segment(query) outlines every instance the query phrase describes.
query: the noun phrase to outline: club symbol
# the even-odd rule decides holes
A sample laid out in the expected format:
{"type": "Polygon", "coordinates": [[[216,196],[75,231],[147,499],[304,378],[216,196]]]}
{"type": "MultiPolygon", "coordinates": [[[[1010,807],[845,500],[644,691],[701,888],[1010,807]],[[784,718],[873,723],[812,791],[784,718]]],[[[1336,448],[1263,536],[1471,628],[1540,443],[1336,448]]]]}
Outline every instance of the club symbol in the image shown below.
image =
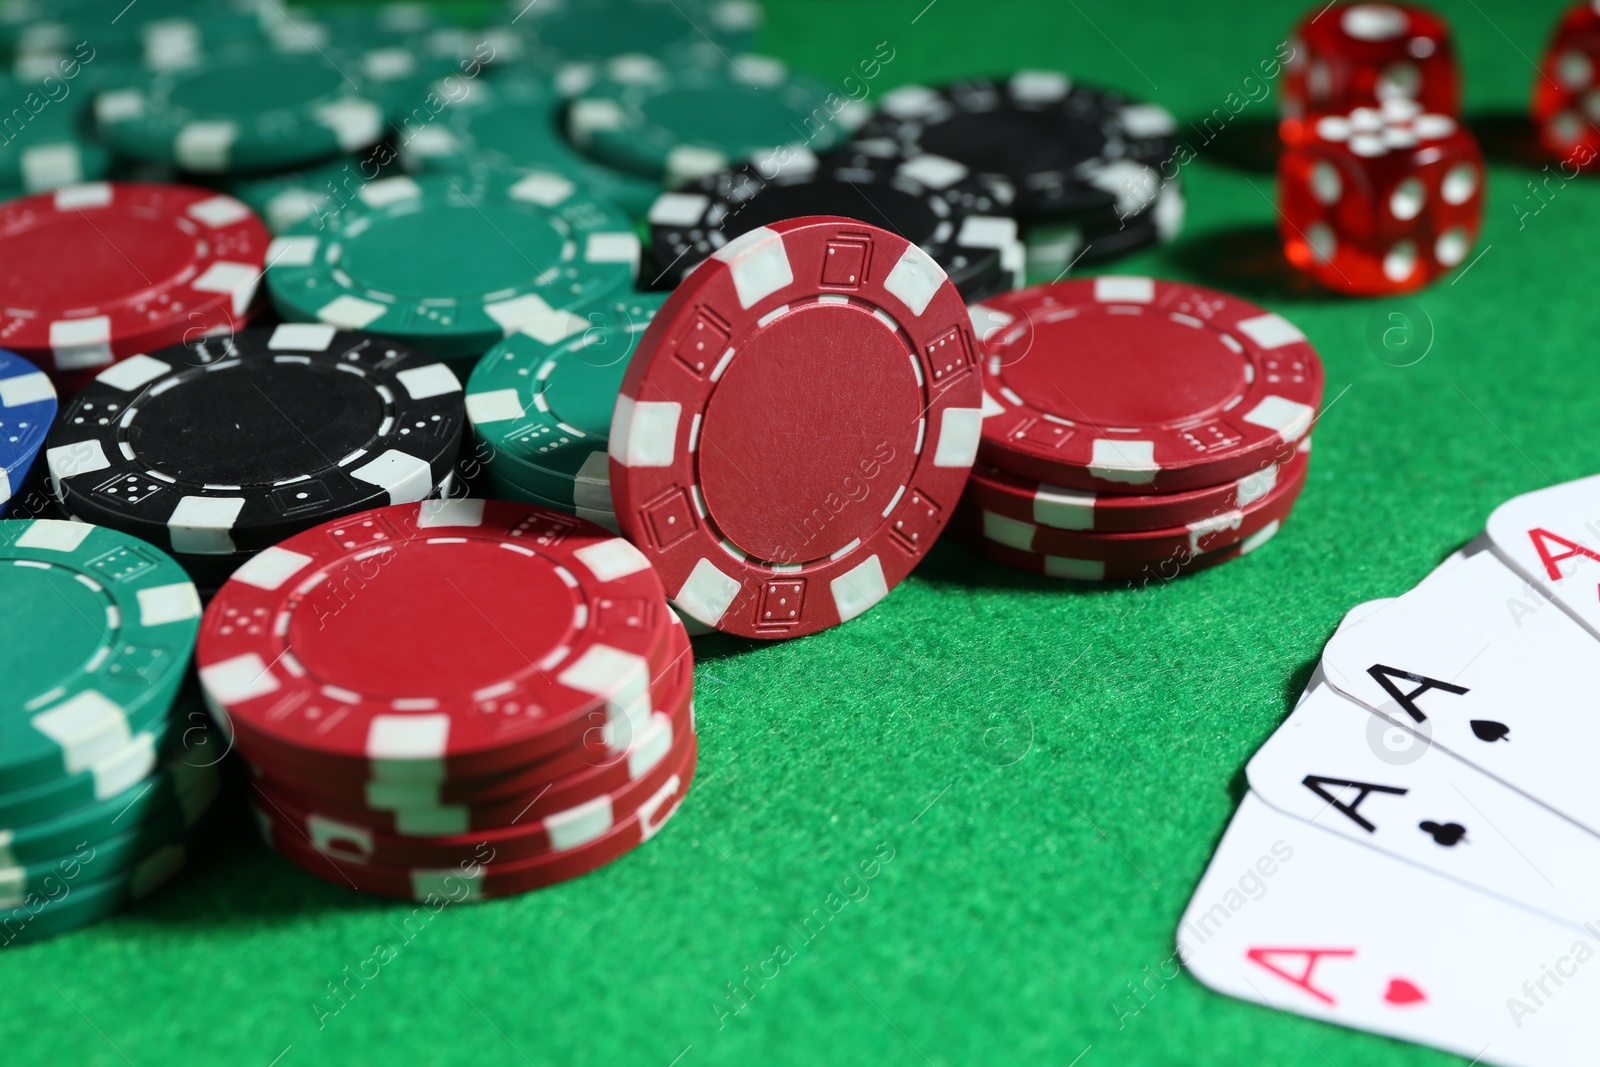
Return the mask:
{"type": "Polygon", "coordinates": [[[1470,726],[1474,734],[1479,740],[1491,743],[1502,740],[1508,740],[1510,728],[1505,724],[1491,720],[1475,720],[1470,721],[1470,726]]]}
{"type": "Polygon", "coordinates": [[[1442,824],[1425,820],[1419,824],[1419,829],[1431,836],[1437,844],[1446,847],[1452,847],[1464,840],[1467,831],[1465,827],[1460,824],[1453,822],[1442,824]]]}

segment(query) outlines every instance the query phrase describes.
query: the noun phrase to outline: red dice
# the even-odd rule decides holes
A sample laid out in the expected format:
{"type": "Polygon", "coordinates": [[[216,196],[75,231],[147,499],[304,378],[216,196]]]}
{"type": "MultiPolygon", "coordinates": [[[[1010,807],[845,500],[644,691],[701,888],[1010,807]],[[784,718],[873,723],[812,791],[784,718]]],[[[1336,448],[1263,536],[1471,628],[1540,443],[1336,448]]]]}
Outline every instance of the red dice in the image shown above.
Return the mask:
{"type": "Polygon", "coordinates": [[[1412,100],[1390,99],[1377,108],[1357,108],[1346,114],[1307,115],[1299,142],[1286,145],[1280,163],[1280,227],[1288,259],[1327,288],[1363,295],[1414,290],[1461,264],[1475,243],[1481,227],[1484,199],[1484,172],[1481,154],[1471,133],[1453,116],[1425,112],[1412,100]]]}
{"type": "Polygon", "coordinates": [[[1311,113],[1346,113],[1357,107],[1372,107],[1392,99],[1416,99],[1426,112],[1455,116],[1459,114],[1459,75],[1448,25],[1438,16],[1417,6],[1383,3],[1335,4],[1310,14],[1296,30],[1295,53],[1287,65],[1280,93],[1280,112],[1286,128],[1285,141],[1298,139],[1294,127],[1311,113]]]}
{"type": "Polygon", "coordinates": [[[1559,23],[1544,56],[1534,86],[1531,112],[1540,140],[1548,150],[1579,168],[1593,167],[1600,150],[1600,133],[1595,129],[1600,120],[1600,13],[1595,2],[1582,2],[1571,7],[1559,23]]]}

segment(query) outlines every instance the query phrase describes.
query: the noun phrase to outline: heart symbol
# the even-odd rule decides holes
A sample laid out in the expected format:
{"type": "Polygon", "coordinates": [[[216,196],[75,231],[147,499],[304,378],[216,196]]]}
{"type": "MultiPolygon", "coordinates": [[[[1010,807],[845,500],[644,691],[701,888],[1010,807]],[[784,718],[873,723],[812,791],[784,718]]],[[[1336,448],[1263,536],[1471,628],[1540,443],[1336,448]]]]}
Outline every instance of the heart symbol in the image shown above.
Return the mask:
{"type": "Polygon", "coordinates": [[[1383,998],[1389,1003],[1402,1006],[1420,1002],[1426,999],[1425,994],[1414,984],[1404,978],[1395,978],[1390,980],[1383,998]]]}

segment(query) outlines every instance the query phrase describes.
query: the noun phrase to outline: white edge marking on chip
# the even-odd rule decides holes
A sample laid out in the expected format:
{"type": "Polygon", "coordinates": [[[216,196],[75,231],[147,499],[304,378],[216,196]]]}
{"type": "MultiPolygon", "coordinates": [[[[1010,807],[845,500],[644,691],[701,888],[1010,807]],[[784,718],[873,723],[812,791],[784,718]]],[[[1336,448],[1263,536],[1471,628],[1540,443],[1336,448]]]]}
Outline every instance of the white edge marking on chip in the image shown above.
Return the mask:
{"type": "Polygon", "coordinates": [[[518,392],[514,387],[479,393],[468,393],[465,398],[465,407],[469,421],[475,426],[513,420],[523,417],[524,411],[518,392]]]}
{"type": "Polygon", "coordinates": [[[941,417],[933,463],[935,467],[970,469],[975,461],[982,433],[983,412],[981,408],[963,408],[951,407],[944,410],[941,417]]]}
{"type": "Polygon", "coordinates": [[[237,549],[231,537],[231,530],[246,502],[244,497],[205,497],[185,496],[180,499],[167,520],[169,535],[174,552],[195,555],[232,555],[237,549]]]}
{"type": "Polygon", "coordinates": [[[518,180],[510,187],[508,194],[512,199],[533,203],[546,207],[555,207],[570,199],[577,190],[575,184],[563,175],[548,170],[535,170],[518,180]]]}
{"type": "Polygon", "coordinates": [[[314,262],[320,248],[320,239],[312,235],[279,237],[270,242],[265,260],[266,265],[269,269],[274,266],[293,267],[306,266],[314,262]]]}
{"type": "Polygon", "coordinates": [[[582,547],[574,551],[574,555],[601,581],[606,582],[649,570],[651,565],[648,559],[630,542],[618,537],[582,547]]]}
{"type": "Polygon", "coordinates": [[[715,628],[738,595],[742,585],[739,581],[723,572],[709,559],[703,558],[696,563],[689,576],[672,598],[675,607],[707,626],[715,628]]]}
{"type": "Polygon", "coordinates": [[[1138,276],[1116,276],[1109,275],[1097,277],[1094,282],[1094,292],[1096,301],[1103,303],[1135,303],[1148,304],[1154,301],[1154,282],[1151,278],[1138,276]]]}
{"type": "Polygon", "coordinates": [[[615,231],[590,234],[585,243],[584,260],[592,264],[627,264],[636,272],[642,255],[642,248],[638,235],[632,232],[615,231]]]}
{"type": "Polygon", "coordinates": [[[602,795],[568,810],[552,814],[545,819],[545,827],[549,837],[551,852],[562,852],[594,840],[602,835],[615,824],[610,795],[602,795]]]}
{"type": "Polygon", "coordinates": [[[1288,344],[1306,341],[1305,335],[1288,320],[1277,314],[1268,313],[1235,322],[1235,328],[1248,337],[1260,347],[1269,350],[1278,348],[1288,344]]]}
{"type": "Polygon", "coordinates": [[[1024,551],[1032,552],[1036,528],[1031,524],[985,510],[982,515],[983,536],[989,540],[1024,551]]]}
{"type": "Polygon", "coordinates": [[[946,274],[930,257],[914,244],[908,244],[904,252],[884,280],[884,289],[902,301],[918,318],[922,315],[947,278],[946,274]]]}
{"type": "Polygon", "coordinates": [[[420,529],[461,527],[470,528],[480,527],[483,523],[485,501],[481,499],[453,498],[426,502],[417,515],[417,522],[420,529]]]}
{"type": "Polygon", "coordinates": [[[1107,564],[1101,562],[1046,555],[1045,559],[1045,574],[1052,577],[1092,581],[1103,580],[1107,564]]]}
{"type": "Polygon", "coordinates": [[[450,733],[450,716],[446,714],[423,714],[389,715],[375,715],[369,727],[365,748],[367,758],[374,760],[438,759],[445,755],[450,733]]]}
{"type": "Polygon", "coordinates": [[[255,265],[233,262],[217,261],[190,283],[190,287],[198,292],[233,295],[232,314],[241,316],[253,302],[262,273],[255,265]]]}
{"type": "Polygon", "coordinates": [[[240,127],[234,121],[192,121],[183,126],[174,140],[173,149],[174,158],[181,168],[210,173],[228,170],[231,165],[231,150],[238,137],[240,127]]]}
{"type": "Polygon", "coordinates": [[[1049,485],[1039,485],[1033,496],[1033,517],[1038,524],[1058,529],[1079,530],[1093,530],[1095,522],[1096,495],[1049,485]]]}
{"type": "Polygon", "coordinates": [[[422,194],[420,185],[410,177],[399,176],[370,182],[363,186],[357,195],[368,206],[374,208],[383,208],[408,200],[419,200],[422,194]]]}
{"type": "Polygon", "coordinates": [[[700,223],[710,205],[710,198],[703,194],[667,192],[659,195],[649,210],[648,221],[654,225],[681,227],[691,227],[700,223]]]}
{"type": "Polygon", "coordinates": [[[373,853],[373,835],[369,829],[319,814],[309,814],[306,820],[306,830],[313,846],[320,852],[338,857],[346,857],[361,862],[369,861],[373,853]],[[352,853],[349,848],[336,847],[336,842],[344,842],[355,847],[356,852],[352,853]]]}
{"type": "Polygon", "coordinates": [[[231,196],[217,195],[198,202],[190,206],[186,213],[193,218],[214,229],[233,225],[251,216],[251,209],[241,201],[231,196]]]}
{"type": "Polygon", "coordinates": [[[622,110],[614,101],[599,99],[578,99],[571,105],[568,115],[568,130],[577,145],[587,147],[591,136],[597,132],[619,129],[625,120],[622,110]]]}
{"type": "Polygon", "coordinates": [[[326,324],[308,323],[284,323],[275,327],[268,343],[268,349],[275,351],[305,351],[326,352],[330,348],[337,333],[337,328],[326,324]]]}
{"type": "Polygon", "coordinates": [[[1310,430],[1315,416],[1315,410],[1311,406],[1279,396],[1267,396],[1243,417],[1244,421],[1276,431],[1284,442],[1297,441],[1310,430]]]}
{"type": "Polygon", "coordinates": [[[182,582],[138,590],[137,599],[142,624],[146,626],[155,626],[198,618],[202,610],[197,590],[191,582],[182,582]]]}
{"type": "Polygon", "coordinates": [[[759,227],[735,239],[713,253],[711,258],[729,264],[736,291],[743,308],[748,309],[765,297],[792,284],[794,280],[792,265],[781,236],[768,227],[759,227]]]}
{"type": "Polygon", "coordinates": [[[862,614],[884,598],[889,590],[879,557],[874,554],[844,574],[830,582],[830,588],[841,622],[848,621],[862,614]]]}
{"type": "Polygon", "coordinates": [[[48,375],[41,371],[32,371],[0,380],[0,407],[12,408],[44,401],[57,399],[57,393],[48,375]]]}
{"type": "Polygon", "coordinates": [[[70,773],[77,773],[128,742],[132,736],[124,708],[99,692],[90,689],[33,716],[30,721],[34,729],[52,740],[60,749],[64,767],[70,773]]]}
{"type": "Polygon", "coordinates": [[[237,704],[277,691],[280,685],[260,656],[252,652],[199,668],[199,673],[202,684],[210,698],[223,707],[237,704]]]}
{"type": "Polygon", "coordinates": [[[153,381],[173,371],[172,365],[162,360],[143,354],[136,354],[111,366],[96,376],[97,382],[127,393],[137,392],[153,381]]]}
{"type": "Polygon", "coordinates": [[[425,460],[396,449],[390,449],[348,472],[352,478],[383,488],[390,495],[389,504],[411,503],[426,499],[434,490],[434,480],[431,469],[425,460]]]}
{"type": "Polygon", "coordinates": [[[96,528],[91,525],[67,520],[39,519],[33,521],[29,526],[15,541],[18,547],[68,553],[76,552],[83,542],[96,528]]]}
{"type": "Polygon", "coordinates": [[[317,316],[322,322],[346,329],[364,329],[387,313],[389,305],[380,302],[366,300],[344,293],[318,310],[317,316]]]}
{"type": "Polygon", "coordinates": [[[46,452],[47,468],[53,482],[58,486],[62,480],[107,469],[111,466],[100,441],[95,438],[53,447],[46,452]]]}
{"type": "Polygon", "coordinates": [[[276,590],[312,562],[312,557],[274,545],[247,560],[232,574],[232,579],[268,591],[276,590]]]}
{"type": "Polygon", "coordinates": [[[682,409],[678,402],[640,402],[619,393],[608,444],[608,454],[620,464],[630,468],[657,468],[670,466],[674,460],[682,409]]]}
{"type": "Polygon", "coordinates": [[[396,377],[413,400],[422,400],[462,391],[461,383],[453,371],[443,363],[431,363],[398,372],[396,377]]]}
{"type": "Polygon", "coordinates": [[[1239,480],[1235,493],[1235,506],[1242,508],[1266,496],[1277,484],[1279,468],[1276,464],[1272,464],[1239,480]]]}
{"type": "Polygon", "coordinates": [[[463,806],[444,805],[439,807],[403,809],[394,813],[396,832],[403,836],[453,836],[469,832],[471,828],[469,811],[463,806]]]}
{"type": "Polygon", "coordinates": [[[106,366],[115,361],[110,345],[110,316],[94,316],[89,318],[56,320],[50,324],[49,333],[51,351],[57,370],[74,370],[106,366]]]}
{"type": "Polygon", "coordinates": [[[1009,217],[972,215],[965,219],[956,238],[956,244],[966,247],[1008,250],[1017,245],[1018,231],[1016,221],[1009,217]]]}
{"type": "Polygon", "coordinates": [[[1093,442],[1090,466],[1090,474],[1103,480],[1131,484],[1149,484],[1160,469],[1154,458],[1154,441],[1108,439],[1100,438],[1093,442]]]}

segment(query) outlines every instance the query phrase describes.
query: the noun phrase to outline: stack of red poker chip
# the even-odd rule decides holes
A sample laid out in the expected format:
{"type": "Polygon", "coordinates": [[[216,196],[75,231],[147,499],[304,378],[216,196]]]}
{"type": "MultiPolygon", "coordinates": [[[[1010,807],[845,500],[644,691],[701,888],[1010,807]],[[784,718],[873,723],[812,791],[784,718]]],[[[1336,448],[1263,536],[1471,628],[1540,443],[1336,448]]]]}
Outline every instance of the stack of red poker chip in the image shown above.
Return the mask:
{"type": "Polygon", "coordinates": [[[103,182],[64,187],[53,192],[17,198],[0,205],[0,261],[11,265],[0,273],[0,346],[21,353],[56,379],[59,392],[68,396],[116,361],[186,341],[233,332],[244,327],[257,308],[256,296],[270,238],[263,222],[242,201],[209,190],[170,184],[103,182]]]}
{"type": "Polygon", "coordinates": [[[675,811],[694,773],[697,751],[692,709],[693,675],[689,644],[648,561],[631,544],[580,518],[528,505],[460,498],[386,507],[315,527],[251,559],[222,587],[206,612],[196,656],[208,703],[253,771],[252,800],[264,836],[281,854],[318,877],[363,891],[408,899],[456,901],[504,896],[563,881],[606,864],[651,837],[675,811]]]}
{"type": "Polygon", "coordinates": [[[611,494],[619,527],[659,569],[675,608],[704,626],[753,638],[786,638],[818,632],[868,611],[910,572],[949,522],[977,452],[981,417],[977,344],[967,309],[945,272],[922,249],[889,231],[844,218],[810,215],[753,229],[714,252],[675,289],[640,340],[620,389],[609,438],[611,494]]]}
{"type": "Polygon", "coordinates": [[[1245,555],[1275,535],[1307,481],[1311,430],[1322,394],[1322,363],[1301,332],[1284,318],[1230,295],[1192,285],[1139,277],[1103,276],[1038,286],[993,297],[971,309],[984,349],[984,422],[978,462],[951,528],[957,539],[998,562],[1050,576],[1092,581],[1163,579],[1245,555]]]}

